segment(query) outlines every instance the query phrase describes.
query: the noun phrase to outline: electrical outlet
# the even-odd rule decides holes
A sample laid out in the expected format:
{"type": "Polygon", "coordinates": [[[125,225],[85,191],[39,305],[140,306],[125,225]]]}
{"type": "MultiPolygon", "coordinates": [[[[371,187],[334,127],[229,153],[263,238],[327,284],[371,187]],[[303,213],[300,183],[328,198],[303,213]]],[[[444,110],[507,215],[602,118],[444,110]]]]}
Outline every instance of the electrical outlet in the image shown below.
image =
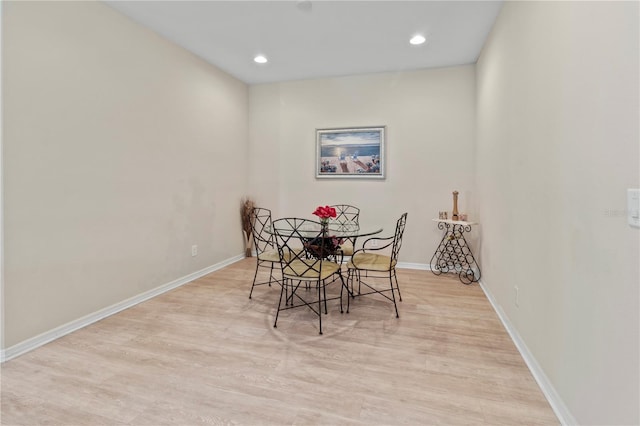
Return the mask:
{"type": "Polygon", "coordinates": [[[379,241],[375,239],[374,239],[370,241],[371,247],[378,247],[378,245],[379,241]]]}
{"type": "Polygon", "coordinates": [[[516,307],[519,307],[519,290],[518,286],[514,286],[515,298],[515,303],[516,307]]]}
{"type": "Polygon", "coordinates": [[[192,245],[191,249],[191,253],[192,257],[197,256],[198,252],[198,246],[196,245],[192,245]]]}

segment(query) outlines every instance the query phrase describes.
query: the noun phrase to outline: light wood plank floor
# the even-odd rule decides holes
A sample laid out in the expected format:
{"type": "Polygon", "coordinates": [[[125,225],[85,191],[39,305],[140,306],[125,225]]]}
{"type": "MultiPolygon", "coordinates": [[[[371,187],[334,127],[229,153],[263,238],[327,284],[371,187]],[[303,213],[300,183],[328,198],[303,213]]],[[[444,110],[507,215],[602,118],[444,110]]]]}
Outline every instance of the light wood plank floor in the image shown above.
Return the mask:
{"type": "MultiPolygon", "coordinates": [[[[436,277],[427,271],[398,270],[403,302],[399,303],[400,316],[397,320],[391,303],[375,295],[354,299],[350,314],[340,314],[338,300],[329,303],[329,314],[323,317],[323,336],[318,335],[317,317],[305,307],[281,312],[277,328],[272,328],[280,287],[257,286],[252,300],[247,299],[256,260],[246,259],[228,267],[64,337],[2,365],[2,425],[56,424],[61,425],[263,424],[286,425],[319,424],[342,425],[447,425],[470,424],[511,425],[550,425],[559,423],[477,283],[467,287],[451,276],[436,277]]],[[[336,283],[327,290],[336,294],[340,289],[336,283]]]]}

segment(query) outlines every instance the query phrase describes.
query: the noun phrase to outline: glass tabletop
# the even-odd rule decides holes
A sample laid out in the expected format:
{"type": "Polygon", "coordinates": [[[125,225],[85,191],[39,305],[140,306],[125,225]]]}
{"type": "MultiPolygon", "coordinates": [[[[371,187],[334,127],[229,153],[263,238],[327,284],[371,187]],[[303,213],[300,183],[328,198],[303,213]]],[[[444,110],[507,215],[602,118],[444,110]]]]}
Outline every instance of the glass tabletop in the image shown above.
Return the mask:
{"type": "MultiPolygon", "coordinates": [[[[368,236],[377,234],[383,231],[383,228],[371,226],[369,227],[364,227],[354,224],[337,224],[333,223],[328,226],[328,236],[340,238],[350,238],[368,236]]],[[[319,224],[309,224],[309,225],[299,229],[294,232],[303,238],[314,238],[320,233],[321,229],[319,224]]],[[[272,234],[277,232],[283,235],[289,235],[293,233],[292,229],[284,228],[279,228],[274,230],[271,226],[266,226],[265,231],[272,234]]]]}
{"type": "Polygon", "coordinates": [[[328,231],[330,236],[335,236],[341,238],[348,238],[368,236],[377,234],[382,232],[384,228],[378,227],[362,227],[358,225],[348,224],[339,225],[337,224],[329,224],[328,231]]]}

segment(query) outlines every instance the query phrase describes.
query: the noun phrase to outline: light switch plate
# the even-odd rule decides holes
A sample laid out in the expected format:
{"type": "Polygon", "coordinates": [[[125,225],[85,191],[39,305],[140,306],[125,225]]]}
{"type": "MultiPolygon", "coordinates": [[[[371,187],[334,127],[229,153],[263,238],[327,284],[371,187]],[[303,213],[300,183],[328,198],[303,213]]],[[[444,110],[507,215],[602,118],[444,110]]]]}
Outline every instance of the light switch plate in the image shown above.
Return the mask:
{"type": "Polygon", "coordinates": [[[634,227],[640,227],[640,189],[627,189],[627,212],[628,224],[634,227]]]}

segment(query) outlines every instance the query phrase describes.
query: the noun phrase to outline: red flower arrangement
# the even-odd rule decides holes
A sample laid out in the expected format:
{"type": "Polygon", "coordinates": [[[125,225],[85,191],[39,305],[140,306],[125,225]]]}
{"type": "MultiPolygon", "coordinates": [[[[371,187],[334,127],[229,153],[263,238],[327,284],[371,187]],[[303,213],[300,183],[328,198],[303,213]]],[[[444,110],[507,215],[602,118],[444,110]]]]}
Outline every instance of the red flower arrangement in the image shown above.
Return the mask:
{"type": "Polygon", "coordinates": [[[311,214],[318,216],[321,220],[321,222],[327,222],[329,218],[336,218],[337,214],[335,208],[328,206],[320,206],[316,208],[316,210],[311,214]]]}
{"type": "Polygon", "coordinates": [[[311,214],[318,216],[322,225],[323,235],[313,239],[309,243],[305,244],[305,248],[309,251],[312,256],[323,259],[329,256],[336,255],[336,251],[342,243],[342,239],[334,236],[328,236],[328,222],[330,218],[336,218],[337,214],[335,208],[328,206],[320,206],[311,214]]]}

